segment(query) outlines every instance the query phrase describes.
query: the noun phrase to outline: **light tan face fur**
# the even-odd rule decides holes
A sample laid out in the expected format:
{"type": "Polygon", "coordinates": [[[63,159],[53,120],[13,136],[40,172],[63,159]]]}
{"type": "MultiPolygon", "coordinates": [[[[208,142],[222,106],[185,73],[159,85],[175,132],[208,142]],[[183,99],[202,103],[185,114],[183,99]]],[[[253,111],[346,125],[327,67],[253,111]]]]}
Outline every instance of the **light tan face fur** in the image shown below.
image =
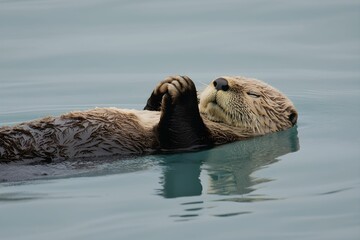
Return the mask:
{"type": "Polygon", "coordinates": [[[214,83],[215,79],[200,95],[200,112],[212,121],[224,123],[231,126],[245,128],[259,134],[262,134],[284,130],[291,127],[296,123],[297,117],[297,113],[293,104],[286,96],[276,89],[265,83],[258,80],[242,77],[232,77],[226,76],[221,78],[226,79],[228,83],[228,88],[226,91],[222,90],[216,90],[214,83]]]}

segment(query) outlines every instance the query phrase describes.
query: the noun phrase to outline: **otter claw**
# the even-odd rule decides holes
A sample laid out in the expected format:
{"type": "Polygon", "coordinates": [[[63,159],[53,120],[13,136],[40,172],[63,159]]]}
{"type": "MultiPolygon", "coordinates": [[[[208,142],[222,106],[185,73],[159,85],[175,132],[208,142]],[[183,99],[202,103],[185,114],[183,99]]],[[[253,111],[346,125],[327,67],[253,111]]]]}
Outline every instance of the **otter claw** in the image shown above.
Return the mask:
{"type": "Polygon", "coordinates": [[[147,104],[144,109],[146,110],[159,111],[163,101],[168,102],[171,98],[171,104],[175,104],[179,102],[179,98],[183,95],[191,94],[192,92],[196,94],[196,89],[194,84],[190,78],[186,76],[169,76],[159,83],[155,88],[152,94],[148,100],[147,104]]]}
{"type": "Polygon", "coordinates": [[[167,93],[168,94],[169,94],[172,100],[172,103],[175,103],[177,98],[182,94],[186,92],[187,91],[196,91],[195,86],[191,79],[186,76],[171,76],[159,83],[159,84],[154,91],[156,95],[157,94],[163,95],[167,93]]]}

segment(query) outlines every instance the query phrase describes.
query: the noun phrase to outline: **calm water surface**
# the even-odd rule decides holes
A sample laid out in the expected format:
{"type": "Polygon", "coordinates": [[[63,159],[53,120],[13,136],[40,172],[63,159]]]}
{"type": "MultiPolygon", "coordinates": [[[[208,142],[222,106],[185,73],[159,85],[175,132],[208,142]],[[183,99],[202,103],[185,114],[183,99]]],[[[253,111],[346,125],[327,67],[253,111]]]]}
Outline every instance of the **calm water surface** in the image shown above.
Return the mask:
{"type": "Polygon", "coordinates": [[[56,115],[70,111],[106,106],[141,109],[155,84],[168,75],[187,74],[193,79],[200,90],[213,79],[221,75],[243,75],[261,79],[280,89],[292,99],[299,111],[299,122],[297,127],[290,130],[194,153],[148,156],[129,159],[98,159],[91,162],[70,162],[32,166],[0,165],[0,225],[1,239],[260,239],[360,239],[360,233],[360,58],[360,5],[359,1],[212,1],[178,1],[48,0],[4,1],[0,2],[0,125],[8,125],[49,115],[56,115]]]}

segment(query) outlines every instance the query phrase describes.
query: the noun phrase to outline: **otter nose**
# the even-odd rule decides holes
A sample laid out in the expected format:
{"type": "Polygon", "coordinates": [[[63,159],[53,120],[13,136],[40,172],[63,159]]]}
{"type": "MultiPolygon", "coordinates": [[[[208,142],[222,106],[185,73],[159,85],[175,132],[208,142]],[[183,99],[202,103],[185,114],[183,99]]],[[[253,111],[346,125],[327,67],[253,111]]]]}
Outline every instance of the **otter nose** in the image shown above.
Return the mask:
{"type": "Polygon", "coordinates": [[[222,78],[220,78],[216,79],[213,83],[213,84],[216,89],[216,90],[220,90],[227,91],[229,88],[228,81],[226,79],[222,78]]]}

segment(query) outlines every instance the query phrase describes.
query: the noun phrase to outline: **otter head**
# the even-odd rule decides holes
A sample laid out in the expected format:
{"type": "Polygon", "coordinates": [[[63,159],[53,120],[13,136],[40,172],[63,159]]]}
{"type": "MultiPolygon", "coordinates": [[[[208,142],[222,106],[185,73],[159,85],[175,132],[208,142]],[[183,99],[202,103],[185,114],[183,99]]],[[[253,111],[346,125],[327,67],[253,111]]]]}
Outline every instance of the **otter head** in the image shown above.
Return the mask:
{"type": "Polygon", "coordinates": [[[231,126],[245,128],[256,134],[263,134],[283,130],[291,127],[295,125],[297,121],[297,112],[292,102],[281,92],[267,84],[259,80],[242,77],[232,77],[226,76],[214,80],[201,94],[199,108],[201,113],[209,120],[226,124],[231,126]]]}

